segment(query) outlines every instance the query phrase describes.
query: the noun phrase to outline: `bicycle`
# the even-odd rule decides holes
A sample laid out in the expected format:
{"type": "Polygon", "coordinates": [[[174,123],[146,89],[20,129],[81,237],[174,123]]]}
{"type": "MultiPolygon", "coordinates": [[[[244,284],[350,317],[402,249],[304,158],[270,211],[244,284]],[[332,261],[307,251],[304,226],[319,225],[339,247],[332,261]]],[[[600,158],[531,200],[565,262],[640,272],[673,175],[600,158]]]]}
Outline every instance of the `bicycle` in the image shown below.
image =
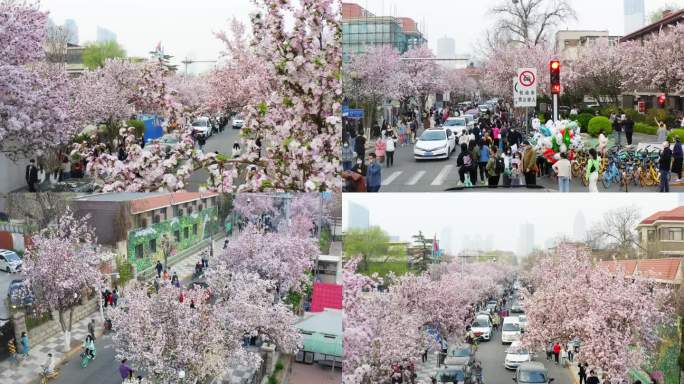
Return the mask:
{"type": "Polygon", "coordinates": [[[618,169],[617,162],[612,158],[608,165],[606,170],[603,174],[602,181],[604,188],[609,189],[614,182],[619,185],[622,183],[621,178],[621,174],[618,169]]]}
{"type": "Polygon", "coordinates": [[[41,378],[41,384],[47,384],[49,380],[50,380],[54,379],[58,377],[60,373],[59,368],[55,368],[52,373],[46,374],[45,372],[41,372],[40,374],[41,378]]]}

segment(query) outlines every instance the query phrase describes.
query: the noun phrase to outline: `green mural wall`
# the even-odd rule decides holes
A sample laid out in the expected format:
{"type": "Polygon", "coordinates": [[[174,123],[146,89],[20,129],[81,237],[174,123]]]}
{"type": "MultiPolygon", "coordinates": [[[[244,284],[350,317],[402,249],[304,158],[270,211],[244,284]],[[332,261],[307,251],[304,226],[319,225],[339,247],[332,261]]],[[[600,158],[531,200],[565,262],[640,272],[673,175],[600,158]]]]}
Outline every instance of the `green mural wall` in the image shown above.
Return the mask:
{"type": "Polygon", "coordinates": [[[658,349],[655,356],[650,357],[644,367],[640,370],[630,369],[630,376],[633,381],[640,380],[644,383],[652,382],[649,377],[651,372],[657,370],[663,373],[664,384],[680,384],[680,369],[677,361],[680,351],[680,339],[681,331],[678,321],[677,325],[669,327],[660,327],[659,332],[661,339],[658,345],[658,349]]]}
{"type": "Polygon", "coordinates": [[[147,228],[128,231],[127,246],[127,258],[131,264],[135,265],[137,271],[141,271],[150,267],[155,264],[157,260],[163,260],[163,253],[161,245],[161,239],[164,234],[168,234],[175,243],[175,251],[180,252],[201,241],[210,237],[210,235],[216,231],[218,226],[218,212],[217,207],[210,207],[199,212],[195,212],[190,215],[175,218],[152,225],[147,228]],[[136,252],[137,246],[142,246],[143,253],[142,257],[137,257],[136,252]],[[156,243],[156,251],[151,250],[151,242],[153,239],[156,243]],[[180,241],[176,241],[175,233],[177,230],[180,235],[180,241]],[[197,233],[195,234],[193,228],[197,224],[197,233]],[[187,238],[185,235],[187,230],[187,238]]]}

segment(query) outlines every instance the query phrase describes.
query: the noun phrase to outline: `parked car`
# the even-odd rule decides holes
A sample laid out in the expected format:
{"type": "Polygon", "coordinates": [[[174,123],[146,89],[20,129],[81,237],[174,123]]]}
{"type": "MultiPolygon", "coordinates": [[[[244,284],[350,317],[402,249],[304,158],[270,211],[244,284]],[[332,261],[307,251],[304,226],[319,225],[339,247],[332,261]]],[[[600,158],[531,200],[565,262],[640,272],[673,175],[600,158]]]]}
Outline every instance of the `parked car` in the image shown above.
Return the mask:
{"type": "Polygon", "coordinates": [[[448,159],[456,147],[456,137],[449,128],[439,127],[425,130],[416,143],[414,147],[414,157],[416,160],[429,159],[448,159]]]}
{"type": "Polygon", "coordinates": [[[208,117],[198,117],[192,124],[193,130],[196,134],[203,135],[206,139],[212,135],[212,129],[210,121],[208,117]]]}
{"type": "Polygon", "coordinates": [[[471,331],[474,338],[481,339],[489,341],[491,339],[492,327],[491,322],[486,320],[482,318],[478,318],[472,323],[471,327],[471,331]]]}
{"type": "Polygon", "coordinates": [[[28,287],[25,279],[15,279],[10,282],[8,290],[8,300],[12,308],[13,309],[33,306],[34,298],[33,294],[28,287]]]}
{"type": "Polygon", "coordinates": [[[474,356],[473,351],[471,346],[466,344],[460,345],[450,346],[447,351],[447,354],[444,361],[444,365],[449,366],[471,366],[474,362],[474,356]]]}
{"type": "Polygon", "coordinates": [[[488,311],[481,311],[476,314],[476,319],[483,318],[490,322],[493,320],[491,315],[493,315],[488,311]]]}
{"type": "Polygon", "coordinates": [[[243,115],[237,114],[239,115],[235,115],[232,120],[232,128],[235,129],[241,129],[244,125],[245,122],[243,117],[241,116],[243,115]]]}
{"type": "Polygon", "coordinates": [[[13,273],[20,272],[22,268],[23,262],[16,252],[9,250],[4,249],[0,249],[0,269],[8,273],[13,273]]]}
{"type": "Polygon", "coordinates": [[[548,384],[554,381],[554,379],[548,377],[548,372],[542,363],[538,362],[526,362],[521,364],[517,367],[515,377],[512,379],[518,384],[548,384]]]}
{"type": "Polygon", "coordinates": [[[511,305],[511,313],[524,313],[524,311],[523,306],[516,302],[511,305]]]}
{"type": "Polygon", "coordinates": [[[509,317],[504,317],[502,328],[501,336],[501,340],[502,344],[509,344],[515,341],[519,341],[521,336],[521,330],[520,326],[517,321],[518,321],[517,317],[509,317]]]}
{"type": "Polygon", "coordinates": [[[506,351],[506,355],[504,361],[504,367],[507,369],[515,369],[521,364],[525,362],[531,362],[534,356],[527,348],[522,347],[520,341],[514,341],[511,345],[506,351]]]}

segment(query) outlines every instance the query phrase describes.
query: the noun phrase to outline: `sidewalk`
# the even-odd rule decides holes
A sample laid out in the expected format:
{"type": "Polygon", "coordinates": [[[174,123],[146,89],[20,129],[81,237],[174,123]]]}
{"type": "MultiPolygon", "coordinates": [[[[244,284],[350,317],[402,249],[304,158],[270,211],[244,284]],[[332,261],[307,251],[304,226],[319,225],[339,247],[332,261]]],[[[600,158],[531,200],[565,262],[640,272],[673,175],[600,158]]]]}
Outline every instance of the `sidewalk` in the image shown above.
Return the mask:
{"type": "MultiPolygon", "coordinates": [[[[41,367],[47,360],[47,354],[51,352],[58,367],[67,362],[69,358],[78,353],[88,333],[87,324],[93,317],[96,321],[96,336],[101,335],[103,324],[97,311],[72,325],[71,344],[72,349],[66,353],[62,352],[64,343],[63,334],[60,332],[47,339],[40,344],[30,345],[29,358],[18,366],[13,365],[9,359],[0,362],[0,383],[7,384],[26,384],[38,379],[41,367]]],[[[200,251],[184,259],[171,267],[171,271],[176,271],[181,281],[188,280],[192,277],[196,263],[200,260],[200,251]]],[[[220,252],[223,247],[224,238],[214,242],[214,252],[220,252]]]]}

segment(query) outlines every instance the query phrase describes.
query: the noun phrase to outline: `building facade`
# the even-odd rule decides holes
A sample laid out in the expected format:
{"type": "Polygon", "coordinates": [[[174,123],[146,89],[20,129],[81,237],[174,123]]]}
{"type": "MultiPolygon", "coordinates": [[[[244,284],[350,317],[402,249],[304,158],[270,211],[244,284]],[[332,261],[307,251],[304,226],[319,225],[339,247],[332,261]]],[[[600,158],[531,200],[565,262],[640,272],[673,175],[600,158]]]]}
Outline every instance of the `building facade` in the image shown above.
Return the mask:
{"type": "Polygon", "coordinates": [[[101,42],[116,41],[117,39],[117,35],[113,32],[110,30],[103,27],[98,26],[96,32],[96,38],[97,42],[101,42]]]}
{"type": "Polygon", "coordinates": [[[210,193],[177,192],[175,193],[119,193],[88,195],[74,199],[72,203],[74,211],[79,215],[90,215],[99,243],[112,246],[132,264],[139,271],[145,270],[164,258],[164,251],[161,246],[164,236],[172,241],[172,253],[181,252],[209,238],[218,228],[218,219],[217,194],[210,193]]]}
{"type": "Polygon", "coordinates": [[[342,36],[343,60],[348,63],[353,55],[365,52],[371,46],[391,46],[399,52],[403,53],[410,49],[427,43],[417,24],[413,19],[406,17],[377,16],[366,10],[357,4],[351,3],[342,3],[342,36]]]}
{"type": "Polygon", "coordinates": [[[352,202],[348,202],[347,209],[347,217],[348,223],[346,227],[348,229],[368,229],[370,225],[369,222],[369,213],[368,209],[358,204],[352,202]]]}
{"type": "Polygon", "coordinates": [[[645,11],[644,0],[624,0],[624,33],[627,34],[631,33],[640,29],[645,25],[645,11]]]}
{"type": "Polygon", "coordinates": [[[607,30],[603,31],[581,30],[561,30],[556,33],[555,47],[557,52],[560,52],[561,58],[564,61],[572,61],[577,59],[579,54],[579,50],[590,42],[600,39],[607,39],[611,45],[617,45],[620,38],[619,36],[611,36],[607,30]]]}
{"type": "Polygon", "coordinates": [[[640,247],[640,256],[652,258],[677,257],[684,257],[684,205],[670,211],[663,211],[655,213],[642,221],[637,227],[637,231],[639,235],[640,247]]]}

